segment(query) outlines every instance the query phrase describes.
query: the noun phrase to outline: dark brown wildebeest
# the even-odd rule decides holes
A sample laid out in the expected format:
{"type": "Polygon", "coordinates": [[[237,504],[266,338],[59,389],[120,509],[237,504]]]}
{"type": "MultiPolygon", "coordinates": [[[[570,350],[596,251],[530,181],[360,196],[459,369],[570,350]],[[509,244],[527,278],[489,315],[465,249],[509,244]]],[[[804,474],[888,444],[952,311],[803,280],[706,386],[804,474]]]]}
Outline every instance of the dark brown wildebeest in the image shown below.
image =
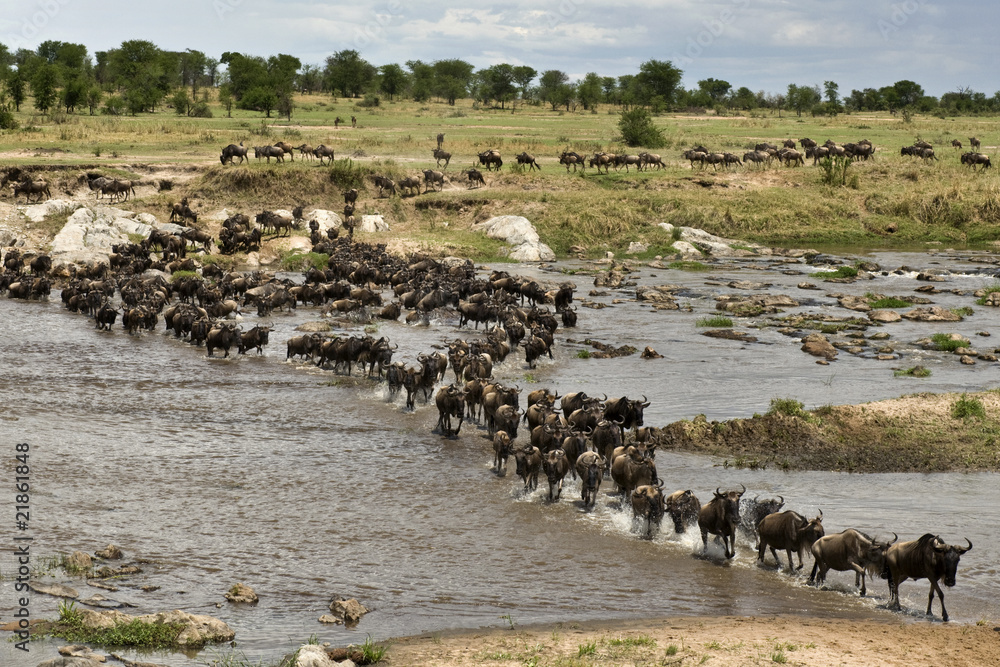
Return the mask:
{"type": "Polygon", "coordinates": [[[445,134],[440,132],[437,136],[437,148],[440,149],[442,148],[445,136],[445,134]]]}
{"type": "Polygon", "coordinates": [[[495,457],[493,470],[499,475],[506,475],[507,460],[512,453],[511,439],[506,432],[501,430],[496,432],[493,439],[493,445],[495,457]]]}
{"type": "Polygon", "coordinates": [[[818,145],[816,141],[809,138],[803,138],[799,140],[800,145],[803,149],[816,147],[818,145]]]}
{"type": "Polygon", "coordinates": [[[661,524],[665,509],[665,504],[661,480],[655,485],[642,485],[634,489],[630,498],[634,516],[646,520],[646,525],[645,539],[652,539],[654,527],[658,528],[661,524]]]}
{"type": "Polygon", "coordinates": [[[490,149],[477,154],[479,164],[485,166],[488,171],[495,169],[499,171],[503,164],[500,152],[495,149],[490,149]]]}
{"type": "Polygon", "coordinates": [[[514,453],[516,464],[516,473],[524,481],[524,491],[533,490],[537,488],[537,481],[538,475],[542,462],[542,456],[538,448],[529,445],[523,448],[514,449],[514,453]]]}
{"type": "Polygon", "coordinates": [[[236,339],[237,333],[236,324],[218,324],[210,330],[206,339],[207,356],[212,357],[214,350],[220,348],[224,350],[226,359],[229,355],[229,351],[236,339]]]}
{"type": "Polygon", "coordinates": [[[629,400],[626,396],[606,400],[603,414],[604,419],[617,423],[623,434],[625,430],[633,430],[643,425],[643,410],[650,405],[644,394],[642,400],[629,400]]]}
{"type": "Polygon", "coordinates": [[[725,556],[728,560],[735,556],[735,531],[740,522],[739,507],[740,500],[747,488],[741,484],[743,490],[739,492],[731,491],[724,493],[718,488],[714,493],[714,498],[708,503],[703,505],[699,513],[698,521],[703,541],[703,546],[707,551],[707,537],[709,533],[722,538],[725,556]]]}
{"type": "Polygon", "coordinates": [[[321,144],[314,149],[313,153],[319,160],[321,165],[323,164],[323,160],[328,159],[331,163],[334,158],[334,149],[321,144]]]}
{"type": "Polygon", "coordinates": [[[697,497],[689,490],[672,492],[666,499],[665,504],[666,511],[674,522],[675,531],[680,534],[684,533],[687,526],[695,525],[698,521],[701,505],[697,497]]]}
{"type": "Polygon", "coordinates": [[[970,147],[974,152],[978,152],[980,148],[981,144],[980,140],[975,137],[969,137],[970,147]]]}
{"type": "Polygon", "coordinates": [[[810,521],[794,511],[770,514],[762,519],[757,526],[759,536],[758,561],[763,563],[766,551],[769,547],[780,569],[780,560],[777,554],[777,548],[786,550],[789,563],[789,572],[803,568],[802,553],[824,534],[822,523],[822,510],[819,515],[810,521]],[[799,565],[795,569],[792,556],[793,552],[798,553],[799,565]]]}
{"type": "Polygon", "coordinates": [[[269,338],[270,327],[257,325],[249,331],[240,335],[238,342],[238,354],[245,354],[248,349],[256,348],[259,354],[262,354],[262,347],[268,344],[269,338]]]}
{"type": "Polygon", "coordinates": [[[445,163],[444,168],[447,169],[449,162],[450,164],[451,153],[445,151],[439,148],[432,150],[432,155],[436,160],[436,165],[440,166],[442,159],[445,163]]]}
{"type": "Polygon", "coordinates": [[[928,533],[913,541],[895,544],[886,551],[886,562],[889,572],[889,583],[890,593],[889,608],[900,610],[899,586],[904,580],[927,578],[930,582],[930,589],[926,614],[930,616],[935,591],[940,599],[943,620],[947,622],[949,618],[945,607],[943,593],[937,582],[943,577],[946,586],[953,587],[956,582],[957,568],[961,555],[972,549],[973,544],[966,538],[969,547],[961,547],[947,544],[938,536],[928,533]]]}
{"type": "Polygon", "coordinates": [[[953,139],[950,144],[955,148],[961,150],[962,148],[962,143],[961,141],[957,139],[953,139]]]}
{"type": "Polygon", "coordinates": [[[397,185],[401,191],[407,191],[411,194],[420,194],[421,179],[417,176],[409,176],[398,181],[397,185]]]}
{"type": "Polygon", "coordinates": [[[485,186],[485,180],[483,175],[477,168],[470,168],[465,171],[467,175],[470,185],[470,189],[476,187],[485,186]]]}
{"type": "Polygon", "coordinates": [[[887,543],[879,542],[859,531],[852,529],[848,529],[836,534],[822,537],[812,544],[811,551],[814,558],[814,564],[809,579],[809,583],[823,584],[828,570],[845,571],[853,570],[856,574],[855,586],[860,586],[860,596],[866,596],[865,577],[867,573],[873,578],[883,574],[887,549],[898,539],[894,536],[893,540],[887,543]]]}
{"type": "Polygon", "coordinates": [[[611,476],[625,497],[629,497],[635,488],[645,485],[654,485],[659,482],[655,464],[652,460],[646,457],[634,446],[629,446],[621,455],[614,459],[611,466],[611,476]]]}
{"type": "Polygon", "coordinates": [[[575,466],[577,474],[581,480],[581,491],[584,507],[593,507],[596,501],[596,497],[602,482],[606,461],[595,452],[584,452],[577,459],[575,466]]]}
{"type": "Polygon", "coordinates": [[[268,163],[272,157],[276,159],[276,162],[283,162],[285,153],[282,148],[275,146],[264,146],[260,147],[254,147],[255,158],[259,161],[260,157],[265,157],[268,163]]]}
{"type": "Polygon", "coordinates": [[[569,171],[571,164],[575,173],[578,164],[581,169],[585,169],[585,162],[583,156],[573,151],[564,151],[559,157],[559,163],[565,165],[568,173],[569,171]]]}
{"type": "Polygon", "coordinates": [[[374,185],[379,188],[379,197],[382,197],[385,190],[388,190],[390,195],[396,194],[396,185],[394,181],[386,177],[379,175],[375,175],[373,179],[374,181],[374,185]]]}
{"type": "Polygon", "coordinates": [[[14,186],[14,194],[15,200],[22,192],[26,198],[26,203],[29,203],[32,195],[38,195],[38,202],[41,202],[43,195],[51,200],[51,193],[47,181],[33,181],[29,178],[19,183],[14,186]]]}
{"type": "Polygon", "coordinates": [[[438,422],[436,426],[445,437],[458,436],[464,417],[465,408],[464,397],[464,389],[453,385],[439,388],[435,396],[435,401],[439,414],[438,422]],[[458,426],[452,429],[452,418],[457,418],[458,426]]]}
{"type": "Polygon", "coordinates": [[[239,146],[231,144],[223,148],[220,156],[220,160],[223,165],[227,164],[234,164],[234,158],[239,158],[239,164],[249,160],[247,155],[249,148],[243,146],[242,141],[239,146]]]}
{"type": "MultiPolygon", "coordinates": [[[[779,495],[777,499],[766,499],[762,500],[756,495],[752,500],[748,499],[742,501],[740,528],[747,534],[753,537],[756,542],[757,538],[757,525],[764,517],[777,512],[783,507],[784,503],[783,497],[779,495]]],[[[755,543],[755,550],[757,546],[755,543]]]]}
{"type": "Polygon", "coordinates": [[[549,485],[549,500],[553,502],[559,500],[564,479],[570,470],[571,464],[564,450],[560,448],[556,448],[549,451],[543,460],[543,466],[549,485]]]}
{"type": "Polygon", "coordinates": [[[42,274],[46,274],[51,270],[52,264],[51,257],[45,254],[41,254],[30,261],[29,266],[32,274],[37,275],[42,274]]]}
{"type": "Polygon", "coordinates": [[[423,170],[425,188],[425,192],[432,190],[438,190],[438,185],[442,191],[445,178],[442,172],[434,170],[423,170]]]}
{"type": "Polygon", "coordinates": [[[345,204],[351,205],[355,204],[359,194],[357,188],[353,188],[350,190],[346,191],[343,193],[345,204]]]}
{"type": "Polygon", "coordinates": [[[523,152],[515,157],[519,165],[528,165],[530,171],[536,169],[540,170],[540,166],[537,162],[534,156],[525,152],[523,152]]]}

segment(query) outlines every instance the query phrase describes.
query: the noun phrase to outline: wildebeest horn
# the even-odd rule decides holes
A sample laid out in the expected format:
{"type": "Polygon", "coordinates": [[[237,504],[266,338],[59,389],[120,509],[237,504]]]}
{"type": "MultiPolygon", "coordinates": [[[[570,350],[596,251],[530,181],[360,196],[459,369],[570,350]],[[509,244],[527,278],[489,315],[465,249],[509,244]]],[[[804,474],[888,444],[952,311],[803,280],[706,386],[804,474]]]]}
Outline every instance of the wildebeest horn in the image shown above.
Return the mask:
{"type": "Polygon", "coordinates": [[[821,520],[823,517],[823,513],[821,509],[819,509],[819,513],[818,518],[821,520]]]}
{"type": "Polygon", "coordinates": [[[715,493],[716,496],[720,496],[724,495],[721,493],[721,487],[718,487],[715,493]]]}
{"type": "Polygon", "coordinates": [[[606,392],[600,402],[604,403],[605,402],[606,402],[608,398],[606,392]]]}
{"type": "Polygon", "coordinates": [[[657,482],[656,486],[661,489],[663,488],[664,484],[664,480],[660,479],[657,482]]]}
{"type": "Polygon", "coordinates": [[[756,503],[758,502],[759,495],[758,495],[754,497],[753,502],[756,503]]]}
{"type": "Polygon", "coordinates": [[[893,536],[894,536],[892,541],[888,542],[887,546],[891,545],[897,541],[898,540],[898,536],[897,534],[893,532],[893,536]]]}
{"type": "Polygon", "coordinates": [[[959,553],[962,554],[972,549],[973,545],[969,539],[965,538],[968,544],[968,547],[963,549],[964,548],[956,548],[959,553]]]}
{"type": "Polygon", "coordinates": [[[783,496],[781,496],[779,495],[780,506],[783,506],[784,504],[783,496]]]}

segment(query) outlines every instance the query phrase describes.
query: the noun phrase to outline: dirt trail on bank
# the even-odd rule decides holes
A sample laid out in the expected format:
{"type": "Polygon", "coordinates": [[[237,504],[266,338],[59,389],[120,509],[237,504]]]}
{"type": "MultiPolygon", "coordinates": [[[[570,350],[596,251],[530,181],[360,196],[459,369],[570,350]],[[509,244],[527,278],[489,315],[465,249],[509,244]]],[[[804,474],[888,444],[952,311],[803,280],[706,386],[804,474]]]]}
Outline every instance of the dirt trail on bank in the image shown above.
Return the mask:
{"type": "Polygon", "coordinates": [[[392,666],[449,667],[464,665],[494,665],[500,667],[526,664],[607,667],[626,665],[707,665],[719,667],[784,664],[817,667],[947,665],[951,667],[977,667],[1000,664],[1000,629],[989,623],[980,627],[920,622],[910,623],[788,617],[770,618],[759,617],[739,618],[724,617],[581,624],[567,623],[523,629],[425,635],[395,640],[387,655],[392,666]]]}

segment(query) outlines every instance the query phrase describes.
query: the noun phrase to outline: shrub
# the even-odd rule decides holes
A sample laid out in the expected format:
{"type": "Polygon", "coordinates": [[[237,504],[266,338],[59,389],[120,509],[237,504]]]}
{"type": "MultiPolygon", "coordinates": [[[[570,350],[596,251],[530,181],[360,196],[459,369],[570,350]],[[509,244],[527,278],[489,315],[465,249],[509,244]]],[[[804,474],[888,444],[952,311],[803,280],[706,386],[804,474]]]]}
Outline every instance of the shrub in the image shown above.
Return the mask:
{"type": "Polygon", "coordinates": [[[808,416],[804,409],[804,404],[796,399],[788,398],[773,398],[770,402],[770,406],[767,415],[782,414],[789,416],[805,418],[808,416]]]}
{"type": "Polygon", "coordinates": [[[966,394],[962,394],[958,400],[952,406],[951,413],[953,418],[958,419],[974,418],[982,420],[986,418],[985,408],[981,400],[975,397],[969,398],[966,394]]]}
{"type": "Polygon", "coordinates": [[[984,295],[977,300],[976,303],[981,306],[986,304],[987,299],[989,295],[995,292],[1000,292],[1000,283],[994,283],[993,285],[989,286],[984,289],[984,295]]]}
{"type": "Polygon", "coordinates": [[[932,335],[931,339],[938,351],[953,352],[959,348],[966,346],[966,341],[959,339],[953,339],[950,334],[940,333],[932,335]]]}
{"type": "Polygon", "coordinates": [[[835,278],[853,278],[857,276],[858,270],[855,268],[847,266],[840,266],[832,271],[822,271],[813,273],[811,277],[820,279],[835,278]]]}
{"type": "Polygon", "coordinates": [[[363,108],[374,108],[380,106],[380,97],[370,94],[366,94],[362,101],[358,102],[356,106],[363,108]]]}
{"type": "Polygon", "coordinates": [[[886,297],[878,298],[870,292],[865,295],[869,302],[870,307],[874,309],[880,309],[903,308],[911,306],[913,302],[911,302],[893,297],[886,297]]]}
{"type": "Polygon", "coordinates": [[[678,270],[698,272],[711,270],[709,266],[703,263],[695,261],[676,261],[669,264],[667,268],[678,270]]]}
{"type": "Polygon", "coordinates": [[[696,326],[702,327],[721,328],[731,328],[733,325],[733,321],[729,317],[718,315],[715,316],[702,318],[696,322],[696,326]]]}
{"type": "Polygon", "coordinates": [[[655,126],[649,112],[643,108],[636,108],[622,113],[618,124],[622,140],[627,145],[633,147],[641,146],[648,148],[658,148],[663,146],[666,142],[661,130],[655,126]]]}
{"type": "Polygon", "coordinates": [[[918,365],[907,369],[899,369],[894,372],[894,377],[910,377],[925,378],[931,376],[931,371],[923,366],[918,365]]]}
{"type": "Polygon", "coordinates": [[[19,125],[12,112],[5,106],[0,106],[0,130],[10,130],[17,129],[19,125]]]}

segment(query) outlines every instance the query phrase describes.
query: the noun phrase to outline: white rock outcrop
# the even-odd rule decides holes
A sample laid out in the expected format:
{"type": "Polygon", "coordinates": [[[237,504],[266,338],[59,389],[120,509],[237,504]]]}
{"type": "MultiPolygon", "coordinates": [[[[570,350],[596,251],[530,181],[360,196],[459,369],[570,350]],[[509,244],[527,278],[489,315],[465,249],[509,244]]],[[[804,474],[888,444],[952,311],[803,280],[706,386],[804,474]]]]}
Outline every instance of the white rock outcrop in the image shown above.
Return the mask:
{"type": "Polygon", "coordinates": [[[390,227],[385,221],[382,215],[377,214],[373,215],[361,215],[361,222],[357,230],[363,232],[368,233],[385,232],[390,231],[390,227]]]}
{"type": "MultiPolygon", "coordinates": [[[[129,242],[129,234],[147,237],[153,228],[172,233],[179,233],[186,228],[170,223],[159,223],[154,215],[146,213],[136,214],[132,212],[108,206],[77,206],[64,227],[54,238],[50,252],[54,269],[64,264],[88,264],[96,262],[106,262],[114,244],[129,242]]],[[[50,201],[42,206],[54,203],[50,201]]]]}
{"type": "MultiPolygon", "coordinates": [[[[756,255],[772,255],[772,250],[766,247],[743,241],[738,241],[716,236],[700,229],[688,227],[680,227],[680,240],[674,244],[674,248],[680,250],[682,242],[689,244],[687,247],[693,246],[705,254],[717,257],[726,257],[756,255]],[[732,248],[733,244],[740,247],[732,248]]],[[[673,233],[675,227],[668,223],[660,223],[658,226],[668,233],[673,233]]]]}
{"type": "Polygon", "coordinates": [[[520,216],[506,215],[491,218],[485,222],[474,225],[473,229],[485,232],[488,237],[505,241],[511,248],[508,257],[516,261],[524,262],[555,261],[555,254],[546,244],[541,243],[537,231],[527,218],[520,216]]]}
{"type": "Polygon", "coordinates": [[[311,221],[315,220],[318,224],[320,233],[325,233],[327,229],[340,229],[342,226],[342,219],[340,215],[332,211],[321,209],[316,209],[305,215],[305,219],[311,221]]]}

